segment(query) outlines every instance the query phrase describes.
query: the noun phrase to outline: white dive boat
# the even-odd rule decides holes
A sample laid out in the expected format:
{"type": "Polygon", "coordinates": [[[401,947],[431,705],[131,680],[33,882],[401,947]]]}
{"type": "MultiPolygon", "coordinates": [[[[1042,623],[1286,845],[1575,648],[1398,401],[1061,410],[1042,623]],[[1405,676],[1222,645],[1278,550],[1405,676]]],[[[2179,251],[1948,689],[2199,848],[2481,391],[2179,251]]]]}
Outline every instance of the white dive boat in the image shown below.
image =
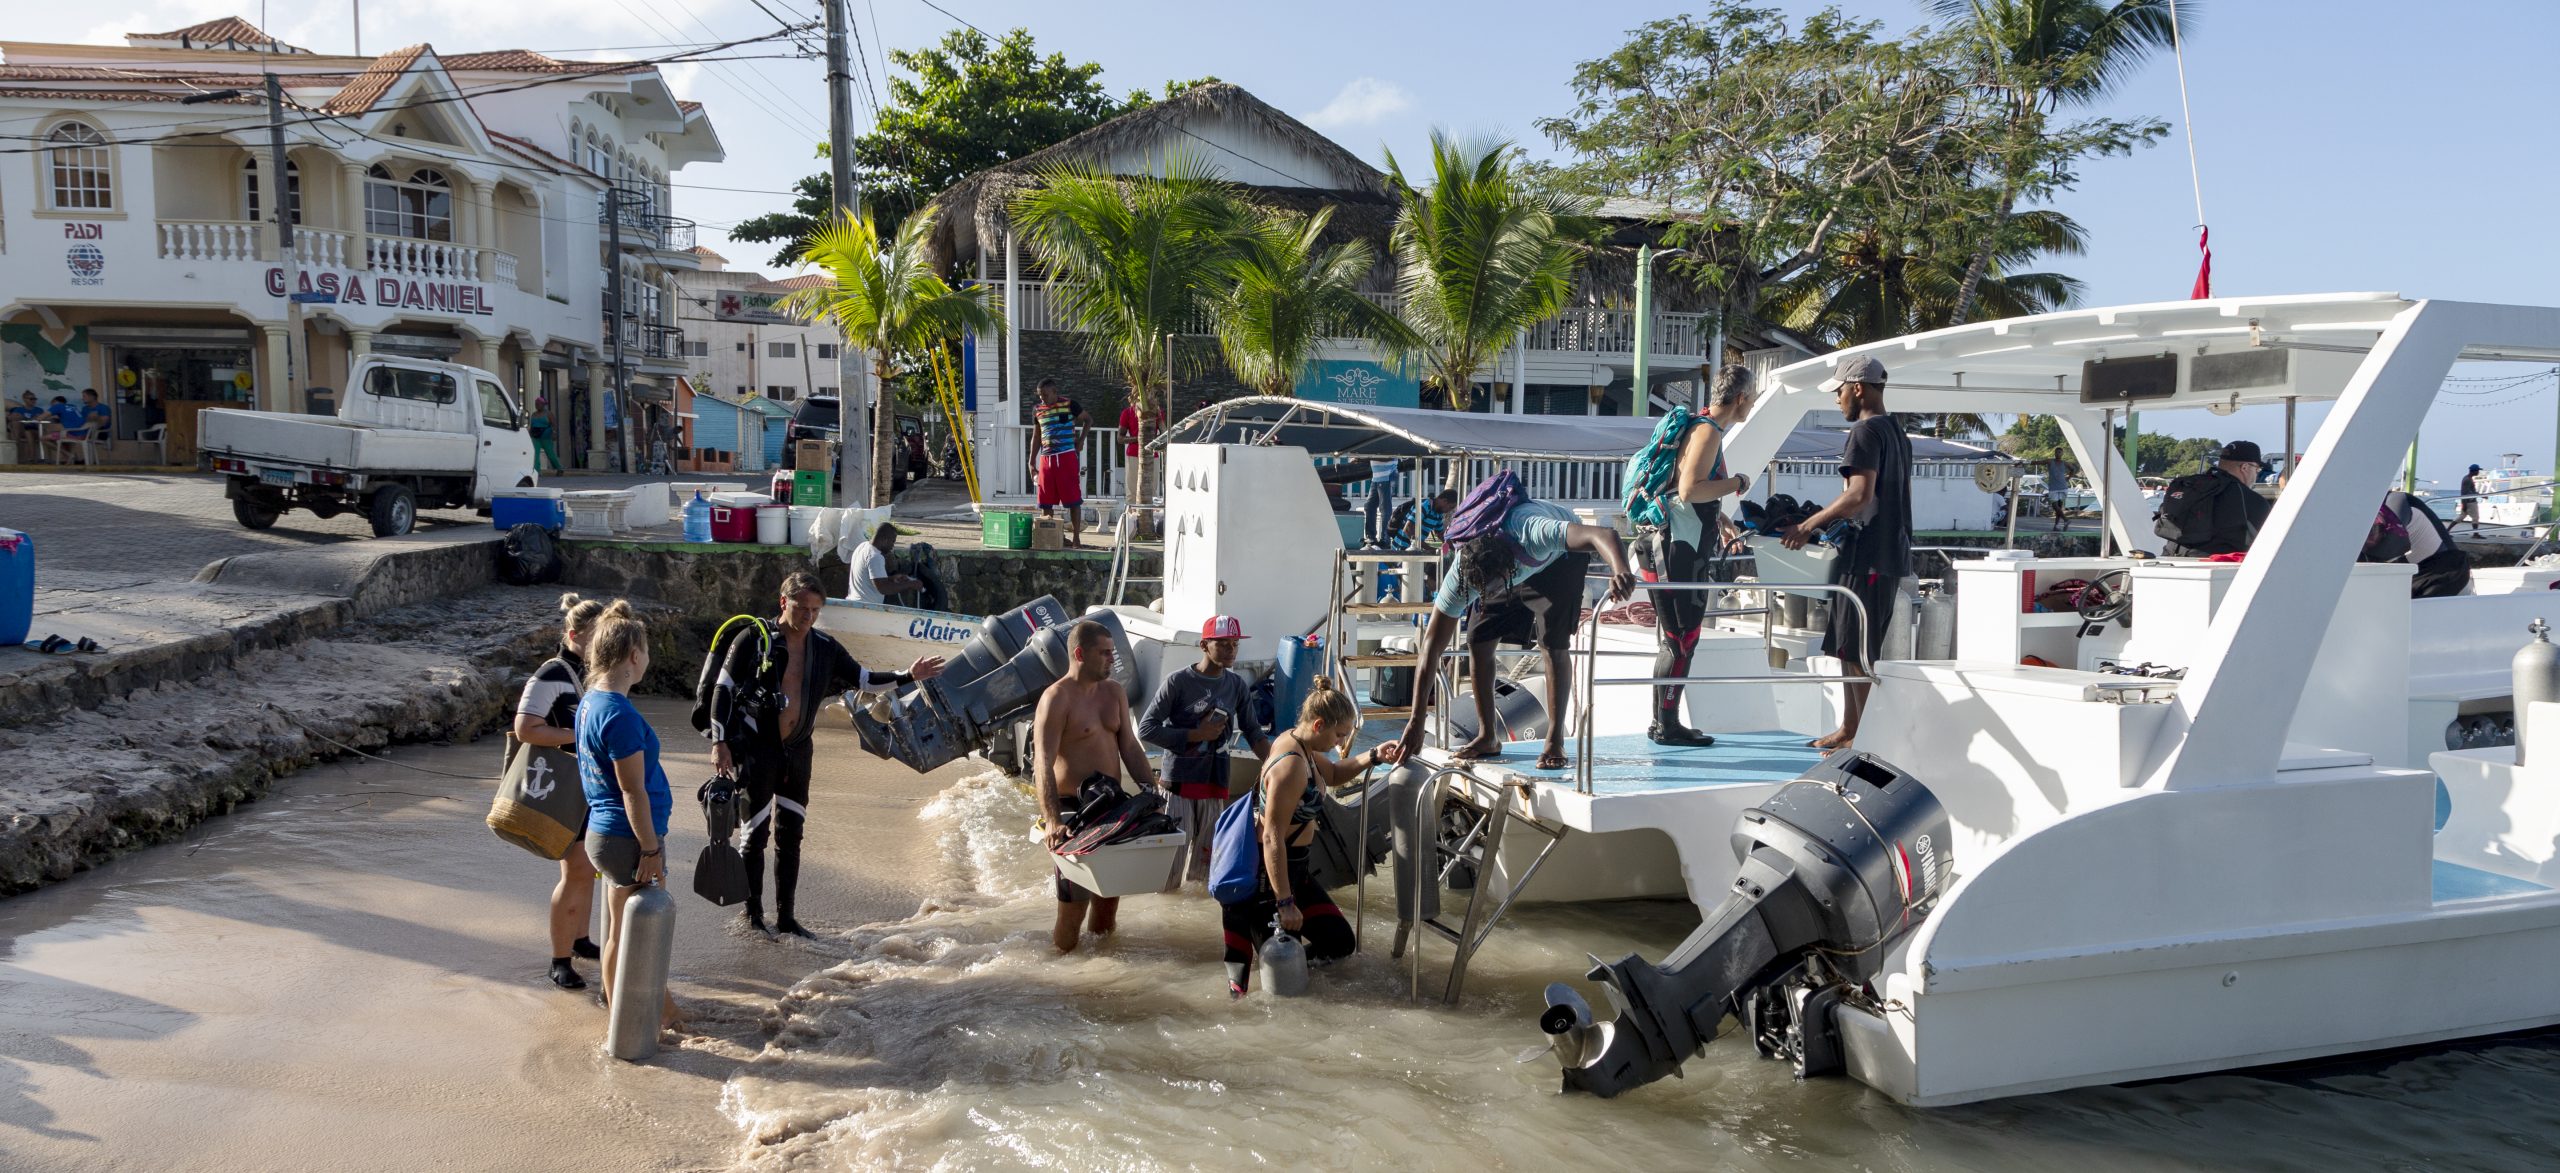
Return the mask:
{"type": "Polygon", "coordinates": [[[859,662],[885,670],[898,670],[921,656],[947,656],[957,651],[978,633],[981,617],[848,599],[828,599],[816,625],[838,639],[859,662]]]}
{"type": "MultiPolygon", "coordinates": [[[[2551,474],[2535,472],[2521,465],[2522,453],[2503,453],[2498,467],[2478,478],[2477,485],[2481,495],[2479,517],[2482,524],[2500,527],[2518,527],[2529,526],[2545,517],[2552,503],[2553,478],[2551,474]]],[[[2458,502],[2442,511],[2448,517],[2458,512],[2458,502]]]]}
{"type": "MultiPolygon", "coordinates": [[[[1586,775],[1521,792],[1543,813],[1579,828],[1666,832],[1707,923],[1659,968],[1634,957],[1595,969],[1620,1012],[1603,1022],[1561,983],[1541,1024],[1556,1038],[1568,1085],[1613,1094],[1675,1070],[1734,1007],[1763,1051],[1850,1074],[1904,1102],[1928,1106],[2492,1034],[2560,1022],[2560,890],[2560,707],[2522,715],[2547,748],[2519,767],[2515,749],[2441,750],[2455,715],[2508,701],[2507,665],[2533,618],[2560,615],[2544,571],[2484,572],[2479,594],[2411,601],[2408,566],[2354,563],[2383,482],[2455,362],[2560,358],[2560,309],[2338,294],[2158,303],[1982,323],[1855,348],[1887,365],[1892,410],[2053,413],[2108,501],[2104,521],[2117,549],[2152,548],[2136,482],[2101,446],[2127,389],[2145,412],[2229,402],[2335,401],[2246,561],[2002,558],[1959,565],[1957,659],[1881,663],[1856,749],[1798,783],[1792,770],[1719,786],[1688,752],[1635,745],[1622,766],[1605,736],[1586,775]],[[2039,582],[2112,575],[2134,601],[2130,624],[2030,610],[2039,582]],[[2093,671],[2107,660],[2170,666],[2171,678],[2093,671]],[[1659,784],[1685,770],[1704,784],[1659,784]]],[[[1733,466],[1753,467],[1806,409],[1827,406],[1828,358],[1785,367],[1726,449],[1733,466]]],[[[1785,686],[1736,684],[1729,690],[1766,700],[1785,686]]],[[[1595,720],[1642,700],[1601,697],[1595,720]]]]}

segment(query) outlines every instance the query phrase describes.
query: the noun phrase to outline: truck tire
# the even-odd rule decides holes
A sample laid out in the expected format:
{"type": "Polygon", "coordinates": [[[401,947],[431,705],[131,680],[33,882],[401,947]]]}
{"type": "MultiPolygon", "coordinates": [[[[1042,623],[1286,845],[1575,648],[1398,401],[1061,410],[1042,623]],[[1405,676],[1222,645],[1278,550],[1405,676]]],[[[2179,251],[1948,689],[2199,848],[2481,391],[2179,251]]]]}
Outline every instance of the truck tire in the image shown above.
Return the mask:
{"type": "Polygon", "coordinates": [[[232,507],[236,520],[247,529],[261,531],[271,528],[281,516],[282,509],[272,504],[243,496],[232,498],[232,507]]]}
{"type": "Polygon", "coordinates": [[[368,514],[373,534],[378,537],[398,536],[411,532],[415,522],[416,504],[414,493],[404,485],[389,485],[376,490],[369,501],[368,514]]]}

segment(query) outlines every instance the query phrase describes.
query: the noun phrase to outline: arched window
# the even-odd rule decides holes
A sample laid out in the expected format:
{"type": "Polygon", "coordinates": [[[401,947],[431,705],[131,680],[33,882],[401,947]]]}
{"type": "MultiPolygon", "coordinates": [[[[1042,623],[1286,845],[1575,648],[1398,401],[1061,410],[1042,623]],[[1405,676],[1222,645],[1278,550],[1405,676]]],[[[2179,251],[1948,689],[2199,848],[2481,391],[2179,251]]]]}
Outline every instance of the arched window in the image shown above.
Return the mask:
{"type": "Polygon", "coordinates": [[[392,171],[379,163],[368,169],[366,187],[367,231],[371,234],[439,241],[453,240],[451,184],[439,170],[420,168],[405,180],[394,179],[392,171]]]}
{"type": "Polygon", "coordinates": [[[104,136],[96,129],[79,121],[67,121],[56,126],[47,134],[50,205],[53,210],[109,210],[113,209],[112,150],[104,136]]]}
{"type": "MultiPolygon", "coordinates": [[[[259,187],[258,162],[255,158],[244,161],[242,169],[243,183],[243,205],[246,211],[246,219],[252,222],[262,222],[270,212],[263,205],[259,187]]],[[[297,163],[288,159],[286,166],[287,208],[294,224],[303,223],[303,200],[297,163]]]]}
{"type": "Polygon", "coordinates": [[[582,141],[583,125],[581,121],[573,118],[569,131],[569,148],[567,157],[573,161],[580,157],[582,141]]]}

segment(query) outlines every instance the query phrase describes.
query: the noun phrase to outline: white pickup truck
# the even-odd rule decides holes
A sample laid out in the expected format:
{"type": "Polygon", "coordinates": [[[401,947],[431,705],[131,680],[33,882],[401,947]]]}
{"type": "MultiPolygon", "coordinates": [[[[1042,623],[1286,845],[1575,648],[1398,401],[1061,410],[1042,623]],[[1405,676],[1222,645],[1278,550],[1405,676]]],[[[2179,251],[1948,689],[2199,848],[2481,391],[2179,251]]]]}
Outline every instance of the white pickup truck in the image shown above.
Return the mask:
{"type": "Polygon", "coordinates": [[[291,508],[305,508],[323,518],[363,510],[378,537],[410,532],[418,509],[486,506],[497,491],[536,484],[532,445],[523,413],[495,374],[471,366],[409,357],[368,356],[356,362],[337,417],[213,409],[199,415],[199,467],[226,475],[226,494],[241,525],[263,531],[291,508]]]}

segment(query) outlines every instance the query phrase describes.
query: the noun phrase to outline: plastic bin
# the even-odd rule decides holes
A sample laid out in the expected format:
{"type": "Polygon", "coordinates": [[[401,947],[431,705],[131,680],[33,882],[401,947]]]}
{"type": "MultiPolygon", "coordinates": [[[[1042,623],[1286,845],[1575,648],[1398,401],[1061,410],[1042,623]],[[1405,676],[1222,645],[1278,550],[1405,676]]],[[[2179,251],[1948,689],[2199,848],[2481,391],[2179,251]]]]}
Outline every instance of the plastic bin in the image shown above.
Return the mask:
{"type": "Polygon", "coordinates": [[[806,546],[810,543],[813,526],[822,510],[819,506],[789,506],[789,521],[786,537],[787,545],[806,546]]]}
{"type": "Polygon", "coordinates": [[[755,541],[762,545],[775,546],[787,544],[790,525],[790,507],[782,504],[767,504],[757,507],[755,541]]]}
{"type": "Polygon", "coordinates": [[[792,483],[788,503],[793,505],[823,507],[830,505],[830,474],[826,469],[802,468],[792,473],[792,483]]]}
{"type": "Polygon", "coordinates": [[[32,622],[35,550],[32,535],[0,527],[0,646],[16,646],[26,641],[32,622]]]}
{"type": "Polygon", "coordinates": [[[731,492],[724,492],[711,496],[713,541],[723,543],[753,543],[756,539],[756,517],[759,506],[771,503],[763,494],[731,492]]]}
{"type": "Polygon", "coordinates": [[[491,514],[493,528],[504,532],[519,524],[535,524],[557,533],[567,524],[567,512],[562,490],[555,488],[518,488],[492,499],[491,514]]]}
{"type": "Polygon", "coordinates": [[[992,511],[982,515],[982,540],[984,548],[993,549],[1022,550],[1030,548],[1034,517],[1027,512],[1013,511],[992,511]]]}
{"type": "Polygon", "coordinates": [[[1189,836],[1179,831],[1161,835],[1140,837],[1101,847],[1081,856],[1053,855],[1058,870],[1069,880],[1100,897],[1108,898],[1161,892],[1174,862],[1185,848],[1189,836]]]}

